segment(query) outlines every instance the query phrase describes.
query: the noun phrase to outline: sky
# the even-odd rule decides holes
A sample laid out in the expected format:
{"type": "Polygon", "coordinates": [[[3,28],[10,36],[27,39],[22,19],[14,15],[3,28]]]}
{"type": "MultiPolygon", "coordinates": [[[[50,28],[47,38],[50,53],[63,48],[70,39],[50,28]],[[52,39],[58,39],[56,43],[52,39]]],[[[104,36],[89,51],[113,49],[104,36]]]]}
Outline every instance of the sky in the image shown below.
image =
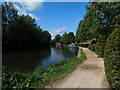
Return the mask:
{"type": "Polygon", "coordinates": [[[86,5],[90,5],[89,4],[88,2],[14,2],[14,6],[18,9],[18,14],[21,15],[23,14],[27,15],[27,14],[34,18],[35,18],[36,22],[41,28],[41,29],[46,30],[48,30],[52,36],[52,40],[53,39],[55,35],[59,34],[61,35],[65,33],[65,32],[69,33],[70,32],[74,32],[74,34],[76,34],[76,30],[81,19],[82,21],[86,12],[86,5]]]}

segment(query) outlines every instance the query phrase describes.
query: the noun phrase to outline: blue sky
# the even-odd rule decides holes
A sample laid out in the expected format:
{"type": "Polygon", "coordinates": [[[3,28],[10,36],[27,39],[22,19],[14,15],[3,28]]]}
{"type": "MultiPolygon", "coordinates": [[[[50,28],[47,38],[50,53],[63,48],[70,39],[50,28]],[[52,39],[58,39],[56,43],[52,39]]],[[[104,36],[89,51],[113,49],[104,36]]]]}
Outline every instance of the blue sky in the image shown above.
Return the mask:
{"type": "Polygon", "coordinates": [[[36,19],[36,23],[44,30],[48,30],[51,34],[53,39],[56,34],[60,34],[61,35],[65,33],[65,30],[68,34],[70,32],[74,32],[75,35],[76,31],[76,30],[81,19],[82,21],[83,19],[83,18],[86,12],[86,5],[90,5],[89,4],[88,2],[41,2],[43,3],[39,2],[14,2],[14,6],[18,9],[20,15],[23,14],[27,15],[27,14],[36,19]]]}
{"type": "Polygon", "coordinates": [[[43,8],[39,13],[35,13],[41,16],[41,21],[37,21],[37,22],[41,27],[42,28],[45,30],[45,29],[50,31],[53,37],[54,36],[57,34],[61,34],[62,35],[66,30],[67,34],[68,32],[72,32],[76,33],[76,30],[80,21],[81,20],[82,20],[86,12],[86,8],[85,10],[86,5],[88,5],[88,3],[84,2],[86,3],[80,2],[75,2],[77,3],[69,2],[64,3],[62,2],[57,2],[59,3],[55,2],[56,3],[48,2],[50,3],[45,3],[43,4],[43,8]]]}

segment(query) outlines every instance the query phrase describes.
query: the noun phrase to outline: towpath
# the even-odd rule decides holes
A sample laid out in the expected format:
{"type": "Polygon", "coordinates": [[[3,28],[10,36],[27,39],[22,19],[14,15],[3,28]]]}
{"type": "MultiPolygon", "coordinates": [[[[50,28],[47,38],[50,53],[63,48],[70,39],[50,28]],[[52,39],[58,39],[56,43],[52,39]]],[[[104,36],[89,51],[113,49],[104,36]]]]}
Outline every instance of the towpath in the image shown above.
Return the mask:
{"type": "Polygon", "coordinates": [[[87,60],[82,64],[78,66],[80,67],[78,67],[72,72],[61,81],[58,83],[53,85],[52,88],[108,88],[108,84],[106,79],[105,76],[104,63],[103,58],[98,58],[98,55],[97,55],[93,52],[86,48],[82,48],[85,53],[87,57],[87,60]]]}

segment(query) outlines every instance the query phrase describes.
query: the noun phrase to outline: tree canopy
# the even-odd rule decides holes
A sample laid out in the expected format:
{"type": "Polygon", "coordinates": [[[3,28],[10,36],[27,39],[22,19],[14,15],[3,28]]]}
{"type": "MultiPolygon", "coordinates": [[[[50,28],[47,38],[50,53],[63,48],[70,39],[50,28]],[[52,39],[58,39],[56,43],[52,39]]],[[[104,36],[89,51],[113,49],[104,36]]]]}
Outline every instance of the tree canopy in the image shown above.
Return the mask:
{"type": "Polygon", "coordinates": [[[107,37],[116,29],[114,28],[119,28],[120,26],[120,2],[90,2],[90,5],[86,6],[87,13],[85,14],[84,19],[85,20],[80,21],[79,26],[78,24],[78,29],[76,31],[76,41],[82,41],[80,42],[84,41],[89,40],[93,38],[95,38],[100,42],[106,42],[107,37]]]}
{"type": "Polygon", "coordinates": [[[22,50],[36,49],[44,47],[48,47],[49,43],[51,40],[51,36],[49,32],[47,30],[43,31],[42,30],[36,23],[35,19],[28,15],[18,15],[17,10],[12,3],[4,3],[2,6],[2,26],[3,24],[2,30],[3,34],[2,36],[3,52],[5,51],[22,50]]]}
{"type": "Polygon", "coordinates": [[[54,42],[62,42],[60,41],[62,37],[61,38],[60,34],[57,34],[54,39],[54,42]]]}
{"type": "Polygon", "coordinates": [[[54,42],[61,42],[63,44],[69,44],[74,42],[75,38],[74,33],[73,32],[69,32],[68,35],[66,31],[61,37],[58,33],[55,37],[54,40],[54,42]]]}

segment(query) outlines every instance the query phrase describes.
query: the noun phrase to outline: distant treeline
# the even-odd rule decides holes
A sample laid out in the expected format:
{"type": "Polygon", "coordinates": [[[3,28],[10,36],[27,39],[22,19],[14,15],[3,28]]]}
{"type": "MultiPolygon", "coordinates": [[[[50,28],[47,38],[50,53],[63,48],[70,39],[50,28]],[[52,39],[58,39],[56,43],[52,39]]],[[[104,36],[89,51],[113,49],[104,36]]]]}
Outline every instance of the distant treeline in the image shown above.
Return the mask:
{"type": "Polygon", "coordinates": [[[75,42],[75,37],[73,32],[69,32],[67,35],[66,31],[62,36],[59,34],[58,33],[52,41],[52,43],[61,42],[59,43],[65,44],[69,44],[75,42]]]}
{"type": "Polygon", "coordinates": [[[2,6],[2,42],[3,52],[9,51],[24,50],[37,49],[45,47],[48,47],[50,40],[51,42],[51,37],[50,33],[46,30],[42,31],[42,30],[36,23],[35,19],[34,19],[28,15],[24,16],[26,15],[18,15],[18,10],[14,7],[13,3],[3,3],[2,6]]]}

